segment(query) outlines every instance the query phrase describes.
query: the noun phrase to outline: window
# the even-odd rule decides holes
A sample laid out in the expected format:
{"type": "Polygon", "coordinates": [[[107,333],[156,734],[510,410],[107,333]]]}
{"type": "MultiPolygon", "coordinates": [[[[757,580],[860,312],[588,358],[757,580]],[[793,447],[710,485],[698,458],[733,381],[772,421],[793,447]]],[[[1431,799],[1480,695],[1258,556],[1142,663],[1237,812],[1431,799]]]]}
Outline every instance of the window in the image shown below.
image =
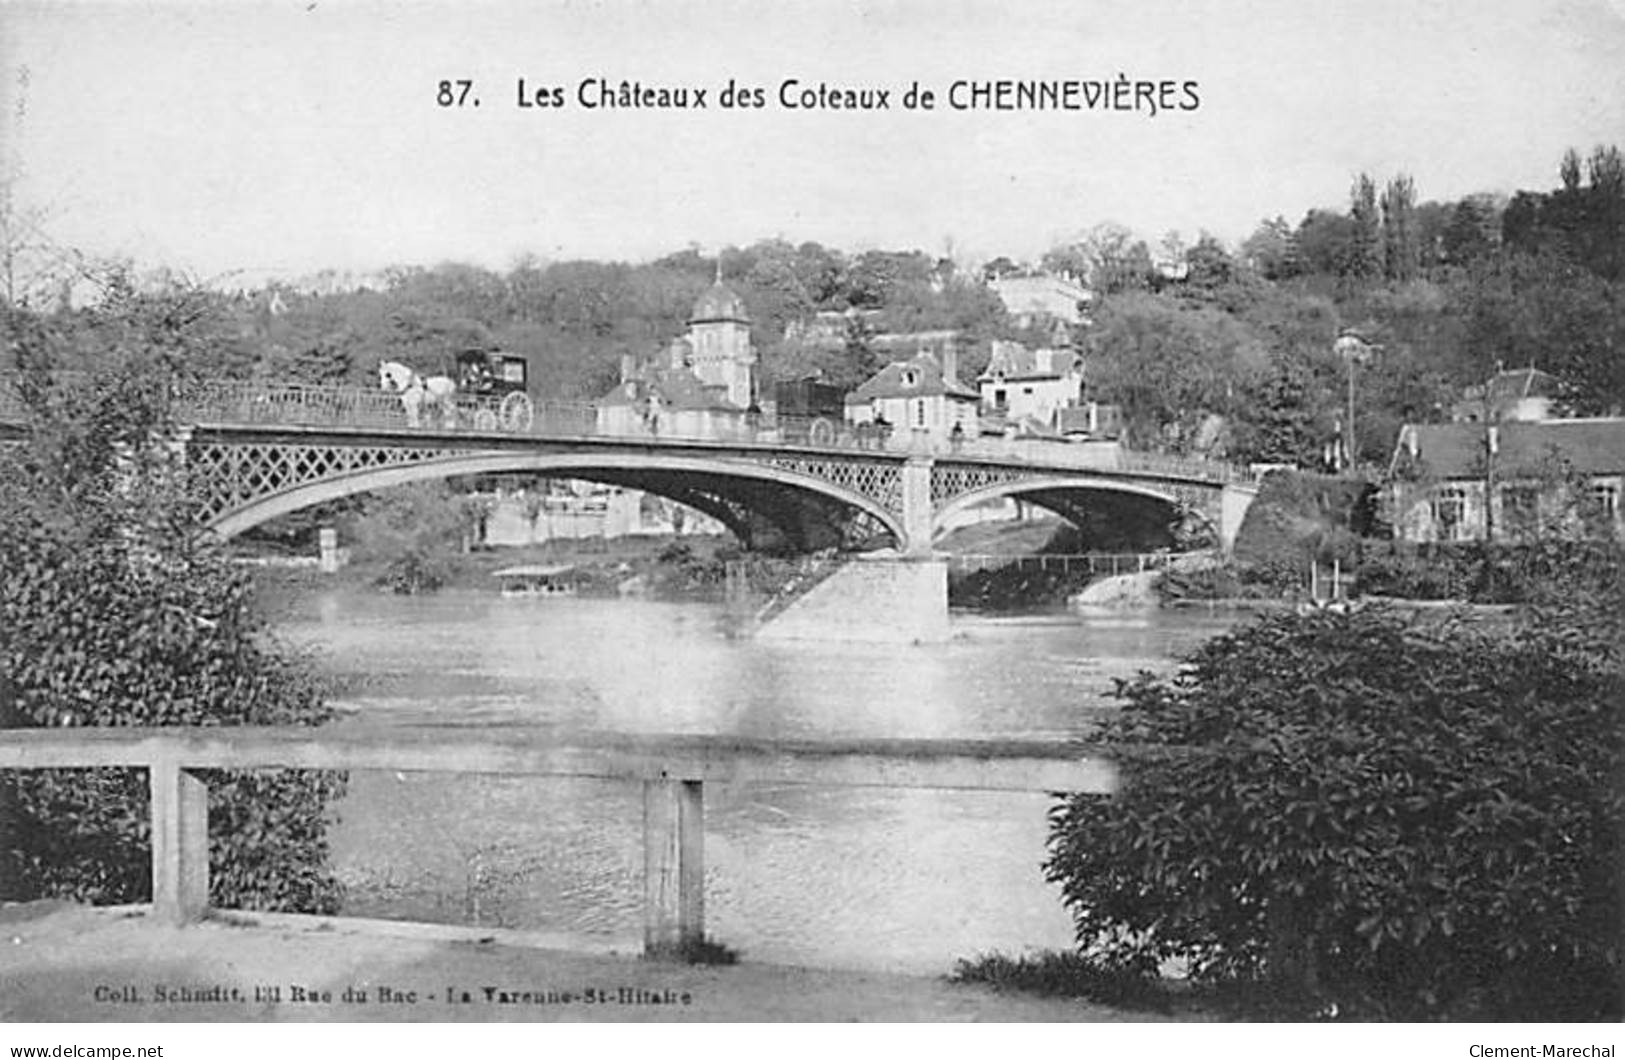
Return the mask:
{"type": "Polygon", "coordinates": [[[926,403],[924,399],[920,399],[916,401],[916,426],[921,427],[926,427],[926,403]]]}
{"type": "Polygon", "coordinates": [[[1540,492],[1538,487],[1527,485],[1509,485],[1501,488],[1501,516],[1505,530],[1512,535],[1529,534],[1538,529],[1540,510],[1540,492]]]}
{"type": "Polygon", "coordinates": [[[1445,541],[1461,540],[1465,538],[1466,506],[1466,495],[1464,490],[1454,487],[1439,488],[1433,503],[1433,521],[1437,531],[1437,539],[1445,541]]]}
{"type": "Polygon", "coordinates": [[[1591,483],[1588,494],[1593,511],[1599,515],[1611,520],[1617,519],[1620,511],[1620,488],[1619,483],[1599,480],[1591,483]]]}
{"type": "Polygon", "coordinates": [[[902,372],[901,381],[903,386],[910,388],[914,387],[918,385],[918,373],[913,369],[906,369],[902,372]]]}
{"type": "Polygon", "coordinates": [[[994,391],[994,407],[997,409],[1004,409],[1007,405],[1007,391],[1001,388],[994,391]]]}

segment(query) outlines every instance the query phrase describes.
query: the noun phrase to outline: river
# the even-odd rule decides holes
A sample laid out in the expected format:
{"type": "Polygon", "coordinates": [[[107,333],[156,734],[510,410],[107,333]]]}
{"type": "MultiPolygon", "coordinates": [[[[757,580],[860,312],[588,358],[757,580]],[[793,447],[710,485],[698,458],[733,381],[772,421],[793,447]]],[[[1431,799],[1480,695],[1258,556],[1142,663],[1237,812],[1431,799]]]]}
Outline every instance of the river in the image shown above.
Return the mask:
{"type": "MultiPolygon", "coordinates": [[[[1076,735],[1109,706],[1112,677],[1171,668],[1173,658],[1230,625],[1232,618],[1191,613],[1086,617],[1068,613],[1005,619],[956,615],[951,643],[908,647],[815,643],[770,644],[724,637],[719,606],[582,598],[511,598],[465,590],[415,599],[336,589],[303,596],[287,606],[278,629],[336,678],[346,728],[496,727],[531,730],[540,741],[582,732],[709,733],[755,737],[897,737],[1062,738],[1076,735]]],[[[943,973],[961,956],[1068,946],[1072,930],[1057,889],[1042,878],[1049,796],[1001,793],[708,785],[706,793],[707,933],[752,959],[800,965],[943,973]]],[[[636,950],[641,934],[641,796],[635,785],[611,781],[357,772],[332,833],[335,867],[348,887],[347,914],[522,927],[584,946],[636,950]]]]}

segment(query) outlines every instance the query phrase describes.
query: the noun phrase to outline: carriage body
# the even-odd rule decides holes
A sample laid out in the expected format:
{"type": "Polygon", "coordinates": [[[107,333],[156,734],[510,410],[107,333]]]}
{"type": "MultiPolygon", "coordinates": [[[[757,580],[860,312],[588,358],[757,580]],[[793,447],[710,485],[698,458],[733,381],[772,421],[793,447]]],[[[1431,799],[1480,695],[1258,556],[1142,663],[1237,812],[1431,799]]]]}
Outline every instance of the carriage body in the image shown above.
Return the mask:
{"type": "Polygon", "coordinates": [[[534,405],[528,393],[527,360],[521,356],[485,349],[468,349],[457,354],[453,377],[456,383],[456,401],[460,416],[479,430],[526,431],[534,423],[534,405]]]}

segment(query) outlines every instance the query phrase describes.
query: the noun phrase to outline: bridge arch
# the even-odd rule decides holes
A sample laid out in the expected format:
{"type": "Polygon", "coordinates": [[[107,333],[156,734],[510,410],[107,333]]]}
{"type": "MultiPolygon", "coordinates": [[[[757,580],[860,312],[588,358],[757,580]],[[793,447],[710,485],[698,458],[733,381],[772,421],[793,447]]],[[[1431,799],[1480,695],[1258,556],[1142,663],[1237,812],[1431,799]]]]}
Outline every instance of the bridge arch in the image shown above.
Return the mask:
{"type": "MultiPolygon", "coordinates": [[[[642,452],[595,453],[514,451],[451,454],[337,473],[268,494],[214,516],[209,527],[218,538],[227,539],[274,518],[342,497],[413,483],[460,476],[527,472],[629,485],[690,505],[696,499],[694,491],[682,484],[662,482],[664,476],[680,476],[736,486],[743,493],[769,486],[779,493],[839,505],[866,516],[902,546],[905,536],[900,516],[869,497],[821,478],[764,463],[642,452]]],[[[703,503],[697,506],[708,515],[725,516],[728,511],[703,503]]],[[[737,520],[721,519],[737,533],[737,520]]]]}
{"type": "MultiPolygon", "coordinates": [[[[958,495],[933,513],[932,540],[941,539],[951,528],[954,517],[968,509],[999,499],[1018,499],[1046,508],[1087,532],[1090,512],[1103,509],[1115,524],[1135,527],[1143,534],[1171,527],[1189,513],[1212,527],[1212,513],[1193,507],[1175,491],[1123,480],[1070,474],[1032,477],[988,485],[958,495]]],[[[1151,548],[1154,543],[1144,539],[1138,543],[1151,548]]]]}

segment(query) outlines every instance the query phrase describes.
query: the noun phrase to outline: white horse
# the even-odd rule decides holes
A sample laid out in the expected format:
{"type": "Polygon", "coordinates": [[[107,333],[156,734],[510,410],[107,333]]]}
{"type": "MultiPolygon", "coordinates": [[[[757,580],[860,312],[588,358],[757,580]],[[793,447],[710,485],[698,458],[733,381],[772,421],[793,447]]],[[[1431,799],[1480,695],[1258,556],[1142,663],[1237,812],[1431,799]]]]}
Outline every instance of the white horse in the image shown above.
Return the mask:
{"type": "Polygon", "coordinates": [[[457,388],[455,381],[446,376],[423,377],[401,362],[380,361],[379,368],[380,386],[387,391],[399,392],[410,427],[420,427],[422,410],[427,405],[438,405],[448,428],[454,426],[456,410],[454,396],[457,388]]]}

